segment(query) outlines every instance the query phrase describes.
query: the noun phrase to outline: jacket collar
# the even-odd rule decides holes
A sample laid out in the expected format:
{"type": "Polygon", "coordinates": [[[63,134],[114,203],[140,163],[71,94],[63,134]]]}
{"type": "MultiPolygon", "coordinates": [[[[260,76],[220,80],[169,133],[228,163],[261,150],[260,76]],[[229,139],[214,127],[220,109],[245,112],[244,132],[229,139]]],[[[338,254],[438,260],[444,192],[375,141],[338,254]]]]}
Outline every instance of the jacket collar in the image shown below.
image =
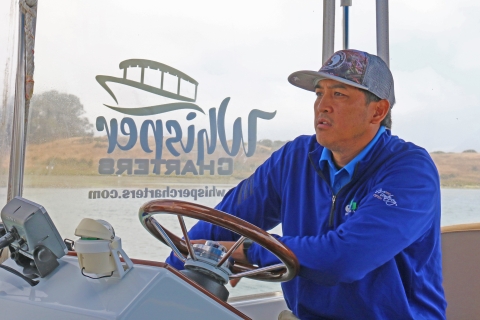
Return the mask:
{"type": "MultiPolygon", "coordinates": [[[[391,139],[391,131],[387,128],[384,133],[382,133],[373,147],[368,152],[363,159],[359,161],[357,165],[358,169],[356,170],[361,170],[363,166],[367,163],[371,165],[373,161],[377,158],[383,149],[391,139]]],[[[323,172],[325,176],[329,176],[321,169],[319,165],[319,160],[321,157],[322,153],[325,148],[317,143],[315,139],[316,145],[313,150],[308,155],[311,163],[314,167],[316,171],[323,172]]]]}

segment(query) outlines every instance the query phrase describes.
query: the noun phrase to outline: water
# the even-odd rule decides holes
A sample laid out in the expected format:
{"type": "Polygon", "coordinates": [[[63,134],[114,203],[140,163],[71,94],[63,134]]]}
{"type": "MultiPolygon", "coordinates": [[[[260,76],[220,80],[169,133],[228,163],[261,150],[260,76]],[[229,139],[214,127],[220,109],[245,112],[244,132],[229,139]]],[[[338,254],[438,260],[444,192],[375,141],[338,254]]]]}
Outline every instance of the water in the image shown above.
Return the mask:
{"type": "Polygon", "coordinates": [[[442,218],[441,222],[442,226],[476,222],[480,222],[480,189],[442,189],[441,193],[442,195],[442,218]]]}
{"type": "MultiPolygon", "coordinates": [[[[24,197],[40,204],[46,208],[63,238],[77,239],[74,235],[75,229],[79,222],[84,218],[103,219],[111,223],[115,230],[117,235],[121,237],[123,247],[127,254],[133,258],[162,261],[168,256],[170,250],[147,232],[141,225],[138,219],[138,208],[149,199],[87,199],[89,189],[31,188],[24,191],[24,197]]],[[[463,223],[480,222],[480,189],[442,189],[442,226],[463,223]]],[[[233,288],[229,287],[230,296],[236,296],[255,293],[276,291],[280,290],[280,285],[276,283],[259,282],[247,279],[242,279],[237,287],[233,288]]],[[[159,215],[158,220],[168,229],[181,236],[180,228],[175,216],[159,215]]],[[[210,198],[199,198],[198,203],[212,207],[221,200],[220,196],[210,198]]],[[[194,224],[195,220],[185,219],[188,227],[194,224]]],[[[278,226],[271,232],[282,234],[278,226]]],[[[5,196],[5,189],[0,190],[0,196],[5,196]]],[[[193,198],[183,198],[187,201],[193,201],[193,198]]]]}

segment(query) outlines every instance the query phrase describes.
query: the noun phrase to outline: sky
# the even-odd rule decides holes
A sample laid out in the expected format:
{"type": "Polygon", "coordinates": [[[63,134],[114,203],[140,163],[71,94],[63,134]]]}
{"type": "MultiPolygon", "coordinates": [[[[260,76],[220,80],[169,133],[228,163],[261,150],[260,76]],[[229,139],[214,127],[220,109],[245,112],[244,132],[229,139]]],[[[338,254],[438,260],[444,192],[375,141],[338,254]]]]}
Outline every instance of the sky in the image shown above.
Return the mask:
{"type": "MultiPolygon", "coordinates": [[[[322,0],[307,0],[291,1],[273,0],[230,2],[215,0],[196,1],[176,0],[145,0],[127,1],[69,0],[68,11],[61,0],[39,0],[35,54],[35,95],[52,89],[79,96],[91,123],[99,116],[121,120],[125,116],[104,106],[117,104],[94,79],[98,75],[122,77],[119,62],[133,58],[154,60],[178,69],[199,82],[197,104],[206,112],[211,108],[218,108],[223,99],[230,97],[226,119],[227,129],[240,116],[245,133],[248,114],[254,109],[277,113],[272,120],[259,120],[258,139],[291,140],[300,134],[313,134],[313,108],[314,94],[294,87],[287,82],[288,75],[297,70],[319,70],[322,59],[322,0]]],[[[466,149],[475,149],[480,152],[480,93],[479,87],[480,61],[475,54],[480,51],[480,2],[471,0],[433,1],[398,0],[390,2],[390,65],[395,81],[396,104],[392,111],[393,133],[430,151],[460,152],[466,149]]],[[[350,12],[350,48],[376,53],[375,26],[375,0],[354,0],[350,12]]],[[[13,18],[8,0],[0,3],[0,83],[5,83],[5,70],[13,68],[4,62],[11,55],[13,18]]],[[[168,102],[168,99],[120,85],[111,85],[121,107],[136,107],[168,102]]],[[[342,49],[342,10],[336,2],[336,50],[342,49]]],[[[188,111],[176,111],[163,116],[184,123],[188,111]]],[[[209,127],[207,117],[199,114],[195,120],[197,128],[209,127]]],[[[129,76],[138,76],[139,70],[129,70],[129,76]]],[[[147,117],[136,117],[139,126],[147,117]]],[[[155,73],[146,76],[155,79],[155,73]]]]}

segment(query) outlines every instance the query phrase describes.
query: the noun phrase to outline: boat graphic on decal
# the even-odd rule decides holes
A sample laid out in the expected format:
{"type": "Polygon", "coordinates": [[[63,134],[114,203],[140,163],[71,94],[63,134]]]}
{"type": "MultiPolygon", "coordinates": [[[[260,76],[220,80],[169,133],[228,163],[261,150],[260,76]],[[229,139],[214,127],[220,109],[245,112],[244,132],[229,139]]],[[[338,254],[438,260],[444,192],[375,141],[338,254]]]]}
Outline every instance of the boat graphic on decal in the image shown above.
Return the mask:
{"type": "Polygon", "coordinates": [[[139,116],[145,116],[163,113],[176,110],[185,109],[190,109],[205,113],[198,105],[192,103],[196,101],[197,95],[198,82],[194,79],[186,74],[174,68],[159,62],[143,59],[129,59],[119,63],[119,68],[123,70],[123,78],[104,75],[97,75],[96,80],[110,95],[118,105],[118,101],[115,95],[108,85],[107,82],[122,84],[131,87],[176,100],[183,101],[150,106],[131,108],[112,106],[104,104],[106,107],[124,114],[139,116]],[[145,69],[151,69],[161,73],[161,80],[159,86],[157,87],[144,83],[145,69]],[[181,94],[181,86],[182,80],[194,85],[195,89],[194,96],[192,97],[185,96],[181,94]],[[165,73],[177,78],[176,90],[171,91],[164,88],[164,83],[165,73]],[[133,67],[136,68],[141,68],[141,72],[140,79],[136,80],[127,79],[128,69],[133,67]]]}

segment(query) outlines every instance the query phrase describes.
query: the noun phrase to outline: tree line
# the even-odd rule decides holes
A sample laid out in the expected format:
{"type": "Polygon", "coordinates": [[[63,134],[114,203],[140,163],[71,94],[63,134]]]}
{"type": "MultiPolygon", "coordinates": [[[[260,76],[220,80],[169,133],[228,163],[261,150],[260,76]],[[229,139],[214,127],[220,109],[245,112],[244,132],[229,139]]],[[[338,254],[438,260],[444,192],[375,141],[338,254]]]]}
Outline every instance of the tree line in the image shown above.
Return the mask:
{"type": "Polygon", "coordinates": [[[31,100],[27,138],[28,143],[38,144],[60,139],[75,137],[89,137],[93,136],[93,126],[85,115],[84,107],[79,98],[73,94],[61,93],[55,90],[53,90],[34,95],[31,100]]]}

